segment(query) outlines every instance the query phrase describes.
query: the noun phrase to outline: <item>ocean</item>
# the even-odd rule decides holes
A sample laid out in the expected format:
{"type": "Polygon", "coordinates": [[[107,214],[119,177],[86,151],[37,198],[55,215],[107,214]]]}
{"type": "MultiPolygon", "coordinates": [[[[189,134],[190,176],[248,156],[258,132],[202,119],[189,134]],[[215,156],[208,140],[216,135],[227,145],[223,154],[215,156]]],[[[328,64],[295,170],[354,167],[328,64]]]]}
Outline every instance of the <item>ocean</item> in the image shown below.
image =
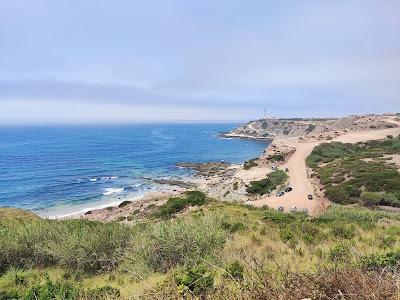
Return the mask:
{"type": "Polygon", "coordinates": [[[102,126],[62,126],[0,127],[0,205],[31,210],[43,216],[52,217],[65,215],[98,207],[103,207],[143,195],[148,192],[163,188],[141,177],[164,178],[177,178],[190,175],[190,170],[178,168],[174,165],[179,162],[201,162],[222,161],[241,163],[248,159],[259,156],[269,143],[265,141],[220,138],[217,134],[230,130],[240,124],[149,124],[102,126]]]}

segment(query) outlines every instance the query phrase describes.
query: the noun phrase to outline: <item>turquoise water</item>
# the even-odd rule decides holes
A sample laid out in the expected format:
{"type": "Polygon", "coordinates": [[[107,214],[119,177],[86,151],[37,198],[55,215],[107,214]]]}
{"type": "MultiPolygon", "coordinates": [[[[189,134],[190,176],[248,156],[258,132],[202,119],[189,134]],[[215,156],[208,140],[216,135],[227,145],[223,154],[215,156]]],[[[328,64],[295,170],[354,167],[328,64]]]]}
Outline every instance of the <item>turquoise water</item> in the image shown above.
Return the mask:
{"type": "Polygon", "coordinates": [[[139,177],[174,178],[187,175],[190,171],[175,167],[176,162],[196,162],[223,161],[238,163],[259,155],[265,148],[268,142],[262,141],[218,138],[218,133],[228,131],[239,124],[148,124],[144,125],[65,127],[0,127],[0,206],[9,206],[32,210],[43,215],[59,215],[63,212],[75,212],[83,208],[89,208],[107,204],[142,195],[146,192],[161,188],[139,177]]]}

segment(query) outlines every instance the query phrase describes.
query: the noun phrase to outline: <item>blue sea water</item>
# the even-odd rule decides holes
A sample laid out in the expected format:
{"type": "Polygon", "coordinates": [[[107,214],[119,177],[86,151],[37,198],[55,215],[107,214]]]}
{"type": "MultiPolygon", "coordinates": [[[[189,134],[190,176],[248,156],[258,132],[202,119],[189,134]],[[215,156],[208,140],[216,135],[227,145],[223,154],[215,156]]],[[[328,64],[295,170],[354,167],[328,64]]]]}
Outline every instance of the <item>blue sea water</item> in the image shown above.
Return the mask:
{"type": "Polygon", "coordinates": [[[219,138],[218,133],[228,131],[239,124],[141,124],[135,125],[101,126],[27,127],[0,127],[0,206],[9,206],[32,210],[44,216],[60,215],[66,212],[75,212],[85,208],[97,207],[102,204],[107,205],[124,199],[142,195],[147,192],[161,187],[154,184],[140,177],[173,178],[188,175],[189,170],[176,168],[175,164],[179,162],[195,162],[226,161],[234,163],[240,163],[250,158],[258,156],[265,148],[268,142],[264,141],[219,138]]]}

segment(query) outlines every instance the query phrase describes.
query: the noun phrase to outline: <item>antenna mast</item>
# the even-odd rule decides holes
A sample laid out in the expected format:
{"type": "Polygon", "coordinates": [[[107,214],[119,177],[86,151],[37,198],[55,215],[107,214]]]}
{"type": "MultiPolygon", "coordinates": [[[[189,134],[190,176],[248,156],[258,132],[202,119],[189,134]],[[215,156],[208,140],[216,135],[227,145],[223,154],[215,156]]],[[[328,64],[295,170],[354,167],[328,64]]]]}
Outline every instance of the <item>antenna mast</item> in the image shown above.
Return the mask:
{"type": "Polygon", "coordinates": [[[264,119],[267,119],[266,108],[264,106],[264,119]]]}

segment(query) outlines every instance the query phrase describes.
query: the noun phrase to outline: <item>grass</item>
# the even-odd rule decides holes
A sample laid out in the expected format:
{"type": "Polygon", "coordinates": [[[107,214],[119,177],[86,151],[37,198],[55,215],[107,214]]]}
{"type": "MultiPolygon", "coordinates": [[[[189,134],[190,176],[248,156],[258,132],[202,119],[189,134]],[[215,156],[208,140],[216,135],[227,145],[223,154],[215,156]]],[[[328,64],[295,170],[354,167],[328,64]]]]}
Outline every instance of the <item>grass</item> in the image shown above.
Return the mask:
{"type": "Polygon", "coordinates": [[[366,206],[384,205],[389,206],[400,207],[400,174],[396,165],[390,163],[390,159],[388,159],[383,155],[400,154],[400,137],[391,137],[384,140],[373,141],[369,141],[365,143],[352,144],[334,143],[325,143],[315,147],[307,159],[307,164],[312,168],[319,178],[321,183],[324,187],[326,196],[333,202],[345,204],[354,203],[359,203],[366,206]]]}
{"type": "MultiPolygon", "coordinates": [[[[170,219],[145,219],[132,226],[76,220],[55,220],[27,219],[25,223],[9,214],[6,220],[0,218],[0,256],[2,269],[0,275],[0,299],[130,299],[175,299],[179,298],[226,299],[296,299],[310,297],[317,299],[340,299],[339,290],[349,299],[391,299],[399,296],[398,268],[400,260],[400,218],[398,214],[364,208],[333,205],[321,216],[312,218],[300,213],[285,214],[268,208],[255,208],[237,204],[210,201],[202,205],[201,209],[187,212],[170,219]]],[[[203,203],[198,193],[191,193],[192,203],[203,203]]]]}
{"type": "Polygon", "coordinates": [[[287,180],[288,176],[284,171],[280,170],[276,170],[267,175],[267,178],[257,181],[251,181],[249,187],[245,190],[250,194],[258,194],[262,195],[267,194],[274,190],[279,186],[283,184],[287,180]]]}

